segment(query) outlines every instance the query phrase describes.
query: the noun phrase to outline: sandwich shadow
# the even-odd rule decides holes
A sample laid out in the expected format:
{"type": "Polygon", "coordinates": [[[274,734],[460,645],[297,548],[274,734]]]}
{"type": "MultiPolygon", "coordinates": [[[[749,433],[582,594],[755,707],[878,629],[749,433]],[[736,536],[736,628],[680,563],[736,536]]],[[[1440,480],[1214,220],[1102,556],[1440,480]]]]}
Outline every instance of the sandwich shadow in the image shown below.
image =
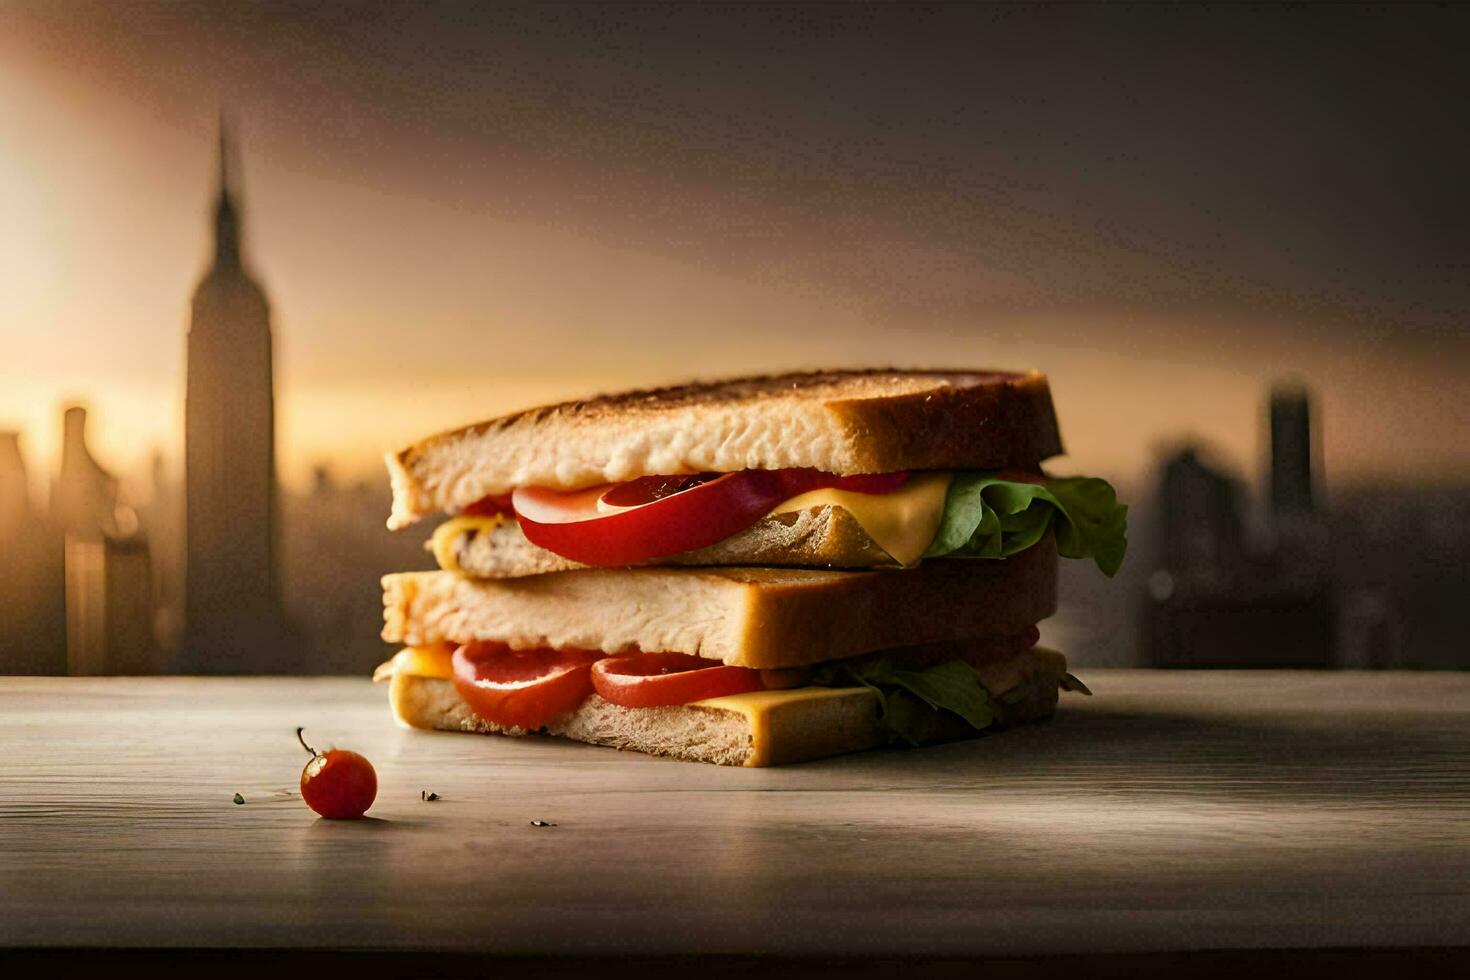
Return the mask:
{"type": "Polygon", "coordinates": [[[1282,801],[1390,805],[1453,800],[1470,804],[1470,770],[1465,765],[1466,723],[1463,715],[1408,719],[1401,716],[1286,717],[1206,716],[1181,711],[1098,708],[1063,710],[1052,720],[957,742],[914,749],[877,750],[802,766],[882,778],[896,789],[964,785],[989,789],[1063,782],[1070,792],[1089,790],[1133,797],[1186,794],[1235,801],[1266,798],[1282,801]]]}

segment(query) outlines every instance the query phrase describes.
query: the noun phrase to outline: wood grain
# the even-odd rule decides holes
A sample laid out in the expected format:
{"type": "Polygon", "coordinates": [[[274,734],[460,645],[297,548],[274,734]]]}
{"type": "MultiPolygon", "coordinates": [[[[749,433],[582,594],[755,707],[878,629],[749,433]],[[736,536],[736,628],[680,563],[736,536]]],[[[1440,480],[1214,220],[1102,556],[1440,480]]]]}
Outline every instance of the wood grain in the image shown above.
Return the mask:
{"type": "Polygon", "coordinates": [[[916,751],[880,751],[777,770],[735,770],[670,762],[574,744],[401,731],[390,725],[383,690],[351,679],[4,679],[0,688],[0,946],[242,946],[481,950],[506,955],[717,954],[952,956],[1218,948],[1470,944],[1470,675],[1087,672],[1096,698],[1066,697],[1055,722],[967,743],[916,751]],[[292,738],[297,723],[319,742],[358,749],[376,763],[381,791],[369,822],[319,822],[296,794],[304,754],[292,738]]]}

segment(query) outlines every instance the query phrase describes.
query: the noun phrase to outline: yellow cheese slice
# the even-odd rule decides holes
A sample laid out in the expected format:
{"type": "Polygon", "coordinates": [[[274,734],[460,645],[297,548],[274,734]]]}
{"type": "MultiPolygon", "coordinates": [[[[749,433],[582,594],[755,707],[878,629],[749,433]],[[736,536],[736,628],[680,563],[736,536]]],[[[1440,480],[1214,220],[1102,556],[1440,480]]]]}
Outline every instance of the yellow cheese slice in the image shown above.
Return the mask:
{"type": "Polygon", "coordinates": [[[452,654],[457,645],[452,643],[442,643],[423,647],[405,647],[393,657],[376,668],[373,675],[374,682],[385,681],[398,674],[432,678],[451,679],[453,674],[451,660],[452,654]]]}
{"type": "Polygon", "coordinates": [[[869,688],[802,687],[797,689],[760,691],[691,702],[690,707],[728,711],[743,715],[750,731],[751,751],[744,764],[748,767],[760,767],[802,760],[881,744],[883,737],[878,722],[878,707],[875,693],[869,688]]]}
{"type": "MultiPolygon", "coordinates": [[[[768,516],[827,506],[841,507],[851,514],[872,540],[901,565],[910,566],[918,562],[937,532],[953,474],[949,472],[917,472],[899,489],[886,494],[868,494],[832,489],[814,490],[789,499],[772,510],[768,516]]],[[[466,533],[488,533],[509,518],[503,514],[487,516],[462,516],[450,518],[438,527],[431,538],[430,549],[441,569],[454,572],[462,571],[458,561],[457,542],[466,533]]]]}
{"type": "Polygon", "coordinates": [[[814,490],[787,500],[772,511],[772,515],[825,506],[840,507],[849,512],[871,538],[901,565],[908,566],[918,563],[937,532],[944,509],[947,492],[954,474],[948,472],[917,472],[898,490],[879,495],[832,489],[814,490]]]}
{"type": "Polygon", "coordinates": [[[461,536],[471,532],[480,533],[489,533],[508,518],[506,514],[496,514],[488,516],[459,516],[451,518],[440,525],[433,534],[430,543],[430,549],[441,569],[453,572],[463,571],[459,564],[456,544],[461,536]]]}

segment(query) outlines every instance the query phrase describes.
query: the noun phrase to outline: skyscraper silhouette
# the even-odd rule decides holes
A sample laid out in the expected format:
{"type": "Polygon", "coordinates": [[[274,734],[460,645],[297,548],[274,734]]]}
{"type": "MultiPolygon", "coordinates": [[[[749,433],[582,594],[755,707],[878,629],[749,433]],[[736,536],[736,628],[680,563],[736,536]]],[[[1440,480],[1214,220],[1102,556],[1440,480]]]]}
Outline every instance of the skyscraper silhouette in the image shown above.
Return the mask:
{"type": "Polygon", "coordinates": [[[21,449],[19,432],[0,431],[0,674],[61,674],[66,672],[66,644],[61,535],[40,508],[32,506],[29,477],[21,449]]]}
{"type": "Polygon", "coordinates": [[[20,433],[13,431],[0,431],[0,549],[7,548],[11,542],[17,539],[31,521],[31,511],[29,480],[20,446],[20,433]]]}
{"type": "Polygon", "coordinates": [[[51,516],[67,533],[95,535],[117,531],[116,510],[118,502],[118,480],[98,463],[88,448],[86,433],[87,410],[78,404],[65,408],[62,458],[59,475],[52,487],[51,516]]]}
{"type": "Polygon", "coordinates": [[[269,303],[244,266],[229,137],[222,119],[220,128],[218,197],[215,216],[214,261],[193,295],[191,327],[188,334],[186,416],[185,638],[178,667],[187,673],[246,673],[284,669],[283,633],[278,595],[276,541],[276,486],[272,348],[269,303]]]}
{"type": "Polygon", "coordinates": [[[1290,518],[1312,513],[1313,508],[1313,455],[1311,399],[1306,389],[1300,385],[1280,384],[1271,389],[1269,404],[1270,453],[1270,499],[1273,516],[1290,518]]]}

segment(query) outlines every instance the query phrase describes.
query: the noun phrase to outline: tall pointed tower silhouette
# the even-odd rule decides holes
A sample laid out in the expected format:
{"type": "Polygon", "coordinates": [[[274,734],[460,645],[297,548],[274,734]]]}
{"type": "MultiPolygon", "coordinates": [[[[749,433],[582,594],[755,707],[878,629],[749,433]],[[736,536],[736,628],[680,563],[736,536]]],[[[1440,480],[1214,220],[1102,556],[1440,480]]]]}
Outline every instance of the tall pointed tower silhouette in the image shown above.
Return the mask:
{"type": "Polygon", "coordinates": [[[277,577],[276,529],[276,485],[272,345],[269,304],[262,290],[246,271],[242,258],[237,175],[228,131],[222,116],[219,135],[219,183],[215,217],[215,251],[212,265],[194,292],[187,348],[185,632],[178,669],[193,673],[245,673],[286,669],[277,577]]]}

